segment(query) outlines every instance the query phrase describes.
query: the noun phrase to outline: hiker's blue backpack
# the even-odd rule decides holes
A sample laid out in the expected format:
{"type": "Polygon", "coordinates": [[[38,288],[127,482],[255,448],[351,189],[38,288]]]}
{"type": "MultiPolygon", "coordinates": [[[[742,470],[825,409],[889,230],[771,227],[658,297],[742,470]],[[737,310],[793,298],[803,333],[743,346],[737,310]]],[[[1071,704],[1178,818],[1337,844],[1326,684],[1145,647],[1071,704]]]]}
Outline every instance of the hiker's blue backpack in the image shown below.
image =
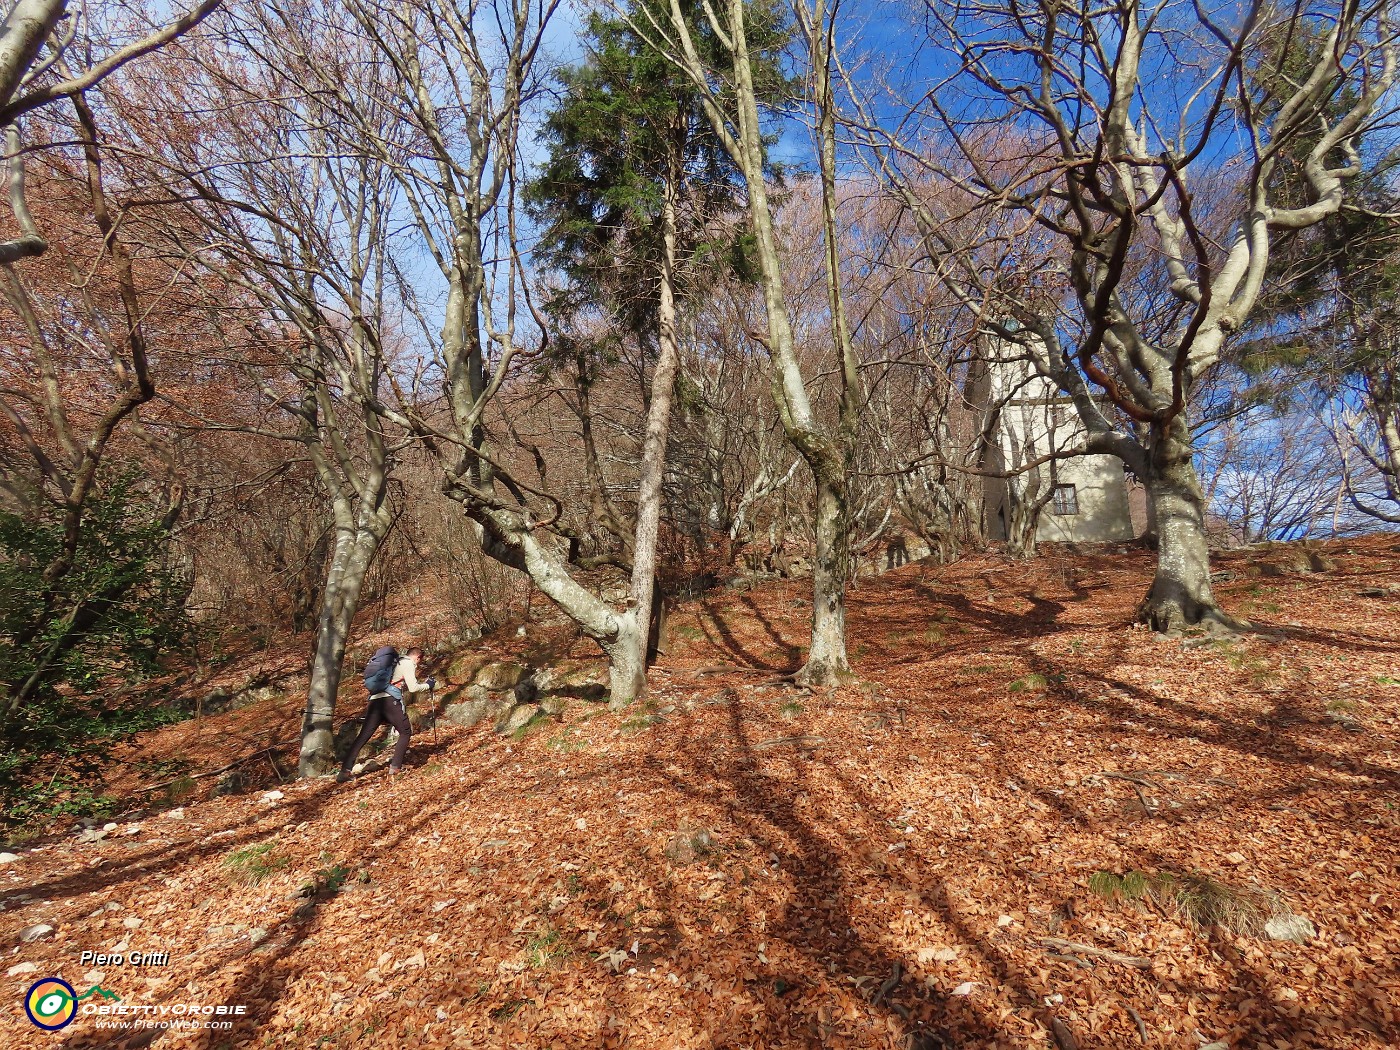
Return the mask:
{"type": "Polygon", "coordinates": [[[363,674],[364,683],[371,696],[385,692],[392,682],[392,676],[399,659],[398,651],[393,646],[383,646],[376,651],[366,665],[363,674]]]}

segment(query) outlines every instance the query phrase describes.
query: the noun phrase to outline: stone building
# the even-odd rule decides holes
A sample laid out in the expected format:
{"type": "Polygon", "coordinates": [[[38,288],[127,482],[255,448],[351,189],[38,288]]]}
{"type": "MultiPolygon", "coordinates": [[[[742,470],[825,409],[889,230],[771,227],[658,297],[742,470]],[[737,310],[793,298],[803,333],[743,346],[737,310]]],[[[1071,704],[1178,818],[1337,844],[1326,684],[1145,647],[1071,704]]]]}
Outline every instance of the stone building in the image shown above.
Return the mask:
{"type": "MultiPolygon", "coordinates": [[[[992,540],[1024,543],[1033,524],[1035,541],[1122,542],[1137,536],[1129,504],[1129,491],[1121,460],[1107,455],[1082,455],[1045,463],[1008,478],[986,477],[984,487],[986,537],[992,540]]],[[[1083,444],[1085,433],[1070,398],[1039,373],[1024,348],[1001,342],[970,390],[988,414],[987,450],[983,463],[988,472],[1012,472],[1051,453],[1066,451],[1083,444]]]]}

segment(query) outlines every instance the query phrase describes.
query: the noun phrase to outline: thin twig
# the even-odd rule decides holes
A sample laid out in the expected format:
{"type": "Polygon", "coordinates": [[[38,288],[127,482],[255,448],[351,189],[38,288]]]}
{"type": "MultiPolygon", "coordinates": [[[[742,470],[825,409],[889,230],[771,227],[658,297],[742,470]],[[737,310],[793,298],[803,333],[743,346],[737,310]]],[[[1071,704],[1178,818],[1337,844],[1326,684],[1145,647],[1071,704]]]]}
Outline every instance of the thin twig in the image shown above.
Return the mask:
{"type": "Polygon", "coordinates": [[[267,755],[268,760],[278,778],[279,783],[285,783],[286,781],[272,754],[273,748],[270,747],[264,750],[267,755]]]}
{"type": "Polygon", "coordinates": [[[1053,937],[1041,937],[1039,943],[1062,951],[1092,956],[1140,969],[1152,969],[1153,961],[1147,958],[1131,956],[1118,952],[1053,937]]]}
{"type": "Polygon", "coordinates": [[[1143,1046],[1149,1044],[1149,1036],[1144,1021],[1138,1012],[1131,1006],[1127,1006],[1126,1010],[1136,1023],[1143,1046]]]}
{"type": "Polygon", "coordinates": [[[1146,813],[1150,815],[1156,814],[1160,808],[1160,804],[1147,796],[1139,785],[1143,785],[1161,790],[1160,786],[1142,778],[1130,775],[1105,772],[1100,775],[1108,778],[1121,780],[1130,783],[1146,813]]]}
{"type": "Polygon", "coordinates": [[[168,781],[138,788],[137,791],[144,792],[155,791],[186,779],[195,780],[217,775],[223,773],[260,756],[265,752],[281,745],[275,744],[263,748],[216,769],[196,774],[183,774],[168,781]]]}
{"type": "Polygon", "coordinates": [[[895,988],[899,984],[902,977],[902,965],[899,960],[895,960],[891,974],[881,985],[872,1000],[872,1005],[879,1006],[895,988]]]}
{"type": "Polygon", "coordinates": [[[1050,1029],[1059,1050],[1079,1050],[1079,1045],[1072,1032],[1064,1021],[1057,1016],[1051,1015],[1050,1020],[1050,1029]]]}
{"type": "Polygon", "coordinates": [[[754,749],[764,749],[785,744],[792,744],[804,749],[818,747],[826,744],[826,738],[822,737],[803,734],[799,735],[774,738],[757,743],[754,749]]]}

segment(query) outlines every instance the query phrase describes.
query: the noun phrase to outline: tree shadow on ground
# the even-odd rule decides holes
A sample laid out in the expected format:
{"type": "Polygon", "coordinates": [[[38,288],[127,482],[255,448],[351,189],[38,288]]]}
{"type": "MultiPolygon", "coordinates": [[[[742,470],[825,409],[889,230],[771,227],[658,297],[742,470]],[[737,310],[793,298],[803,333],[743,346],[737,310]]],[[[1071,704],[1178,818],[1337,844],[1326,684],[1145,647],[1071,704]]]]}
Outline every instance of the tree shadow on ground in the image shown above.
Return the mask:
{"type": "Polygon", "coordinates": [[[742,618],[757,623],[781,656],[776,661],[752,650],[740,639],[731,622],[734,618],[732,608],[721,599],[707,599],[701,604],[707,616],[699,622],[707,641],[718,650],[727,653],[743,666],[783,673],[791,673],[799,667],[803,648],[786,640],[765,615],[751,596],[745,594],[739,602],[748,609],[748,615],[742,618]]]}
{"type": "MultiPolygon", "coordinates": [[[[865,819],[859,824],[826,831],[808,808],[809,764],[820,760],[793,756],[783,777],[764,771],[760,748],[751,740],[740,700],[729,704],[730,747],[722,751],[698,742],[650,759],[647,767],[677,793],[722,814],[754,843],[755,866],[786,880],[791,898],[778,914],[750,915],[748,936],[757,942],[779,940],[804,960],[805,981],[820,973],[829,984],[860,987],[869,1007],[865,1016],[853,1019],[794,1005],[773,990],[783,975],[775,970],[746,983],[746,993],[762,1004],[768,1028],[803,1036],[806,1045],[821,1046],[840,1034],[895,1040],[893,1044],[922,1050],[989,1045],[1003,1028],[972,996],[951,998],[909,975],[916,961],[890,951],[868,932],[859,931],[858,897],[879,892],[915,893],[961,933],[964,945],[997,969],[1024,1008],[1034,1014],[1040,991],[993,945],[962,922],[938,878],[921,878],[917,864],[890,857],[883,841],[889,831],[880,818],[895,812],[830,763],[821,762],[826,777],[833,778],[865,819]],[[906,978],[882,991],[899,966],[906,978]],[[868,856],[868,868],[853,867],[852,856],[868,856]]],[[[652,876],[659,883],[669,878],[663,870],[652,876]]]]}

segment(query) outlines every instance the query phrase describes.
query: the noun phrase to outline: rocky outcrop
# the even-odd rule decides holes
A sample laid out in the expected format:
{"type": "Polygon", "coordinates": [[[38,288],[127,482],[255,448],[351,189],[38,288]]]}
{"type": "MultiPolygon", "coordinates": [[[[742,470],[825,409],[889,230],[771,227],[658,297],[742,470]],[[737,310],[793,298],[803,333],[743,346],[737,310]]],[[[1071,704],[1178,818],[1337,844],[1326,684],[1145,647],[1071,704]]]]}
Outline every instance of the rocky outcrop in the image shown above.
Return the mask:
{"type": "Polygon", "coordinates": [[[488,718],[496,718],[510,709],[513,705],[509,694],[493,694],[474,686],[463,692],[464,699],[445,708],[443,716],[447,721],[460,726],[471,728],[488,718]]]}
{"type": "Polygon", "coordinates": [[[521,664],[511,661],[502,661],[487,664],[479,670],[471,683],[491,691],[512,690],[529,676],[529,671],[521,664]]]}
{"type": "Polygon", "coordinates": [[[543,697],[554,696],[565,696],[589,700],[602,700],[607,691],[607,668],[599,661],[574,659],[561,661],[536,671],[533,678],[538,695],[543,697]]]}
{"type": "Polygon", "coordinates": [[[570,700],[604,700],[607,694],[607,668],[600,660],[565,659],[545,667],[531,669],[520,662],[494,659],[481,653],[459,655],[443,672],[443,677],[458,687],[448,695],[442,718],[451,723],[469,728],[489,719],[494,721],[497,731],[504,733],[514,732],[541,714],[559,717],[570,700]]]}
{"type": "Polygon", "coordinates": [[[282,697],[288,692],[287,683],[282,680],[269,682],[266,678],[256,677],[239,686],[218,685],[194,702],[194,710],[197,715],[212,715],[245,708],[269,700],[282,697]]]}

